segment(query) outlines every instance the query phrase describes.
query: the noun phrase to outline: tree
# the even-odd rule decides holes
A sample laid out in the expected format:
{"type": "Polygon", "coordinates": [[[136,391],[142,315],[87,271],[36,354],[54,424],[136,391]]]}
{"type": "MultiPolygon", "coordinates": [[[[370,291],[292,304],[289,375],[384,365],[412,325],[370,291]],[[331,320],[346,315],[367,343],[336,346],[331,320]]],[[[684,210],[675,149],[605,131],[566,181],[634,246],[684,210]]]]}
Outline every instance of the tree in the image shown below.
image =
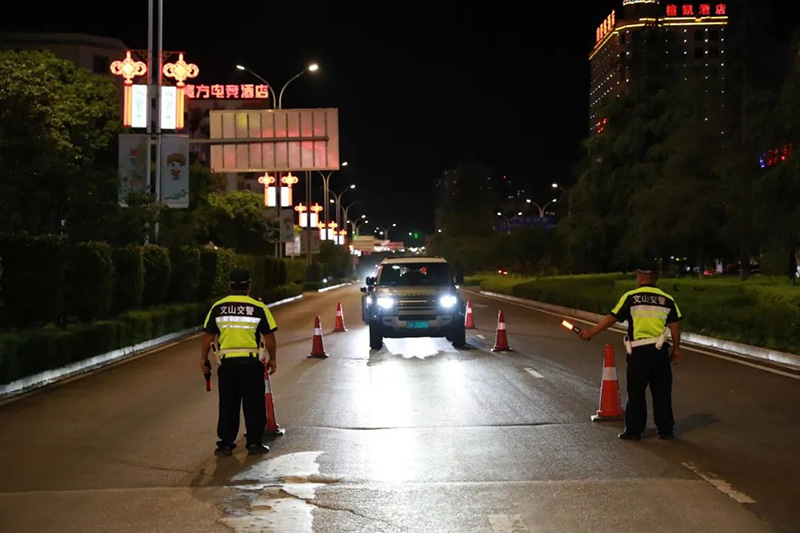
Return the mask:
{"type": "Polygon", "coordinates": [[[97,219],[105,219],[116,196],[113,184],[116,160],[116,135],[120,128],[117,90],[110,80],[96,76],[48,52],[24,52],[0,51],[0,150],[0,225],[10,231],[28,231],[34,233],[57,233],[74,228],[79,234],[83,228],[79,221],[95,218],[93,225],[98,228],[97,219]]]}
{"type": "Polygon", "coordinates": [[[207,205],[200,207],[192,213],[193,224],[196,229],[196,236],[200,242],[213,242],[218,245],[235,249],[238,253],[264,253],[271,250],[271,245],[277,237],[278,229],[277,223],[266,218],[263,203],[263,196],[257,193],[248,191],[238,191],[224,194],[210,193],[207,198],[207,205]]]}

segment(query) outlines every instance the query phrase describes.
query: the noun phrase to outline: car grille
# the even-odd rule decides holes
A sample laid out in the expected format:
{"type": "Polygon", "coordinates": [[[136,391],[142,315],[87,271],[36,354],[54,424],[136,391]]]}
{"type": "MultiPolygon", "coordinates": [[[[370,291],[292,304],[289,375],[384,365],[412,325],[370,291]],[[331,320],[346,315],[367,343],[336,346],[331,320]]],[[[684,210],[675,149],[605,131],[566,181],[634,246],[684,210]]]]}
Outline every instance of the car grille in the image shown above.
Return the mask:
{"type": "Polygon", "coordinates": [[[435,311],[437,307],[435,298],[426,296],[420,297],[415,297],[405,297],[401,299],[398,299],[397,305],[398,311],[435,311]]]}

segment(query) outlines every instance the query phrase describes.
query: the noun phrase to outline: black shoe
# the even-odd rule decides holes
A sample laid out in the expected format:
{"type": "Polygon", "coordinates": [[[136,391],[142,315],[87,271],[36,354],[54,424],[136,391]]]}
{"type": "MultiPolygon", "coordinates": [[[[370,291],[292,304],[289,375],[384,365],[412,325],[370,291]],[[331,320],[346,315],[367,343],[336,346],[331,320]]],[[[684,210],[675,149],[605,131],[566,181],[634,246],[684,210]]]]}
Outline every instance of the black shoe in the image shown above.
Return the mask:
{"type": "Polygon", "coordinates": [[[660,439],[665,440],[673,440],[675,439],[675,435],[672,433],[665,433],[661,434],[660,432],[659,437],[660,439]]]}
{"type": "Polygon", "coordinates": [[[269,447],[259,443],[256,443],[247,445],[248,455],[258,455],[267,453],[270,451],[269,447]]]}
{"type": "Polygon", "coordinates": [[[629,440],[640,441],[641,439],[641,435],[639,434],[634,434],[625,432],[618,434],[618,438],[622,440],[629,440]]]}
{"type": "Polygon", "coordinates": [[[232,456],[233,454],[233,446],[221,445],[215,449],[214,454],[217,456],[232,456]]]}

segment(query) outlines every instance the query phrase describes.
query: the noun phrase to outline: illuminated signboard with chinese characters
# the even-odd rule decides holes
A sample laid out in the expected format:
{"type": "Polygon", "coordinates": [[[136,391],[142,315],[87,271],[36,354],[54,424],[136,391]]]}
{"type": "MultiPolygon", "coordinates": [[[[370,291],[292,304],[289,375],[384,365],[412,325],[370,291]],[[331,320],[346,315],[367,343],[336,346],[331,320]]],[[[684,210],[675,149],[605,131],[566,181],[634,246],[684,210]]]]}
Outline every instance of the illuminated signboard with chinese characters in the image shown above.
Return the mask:
{"type": "Polygon", "coordinates": [[[666,15],[669,17],[693,17],[716,16],[727,16],[727,4],[721,3],[702,3],[698,5],[692,4],[668,4],[666,7],[666,15]]]}
{"type": "Polygon", "coordinates": [[[187,84],[185,88],[187,97],[191,99],[233,99],[250,100],[269,99],[269,85],[240,84],[214,84],[210,85],[198,84],[187,84]]]}
{"type": "Polygon", "coordinates": [[[596,30],[596,39],[598,43],[607,35],[614,30],[616,23],[616,16],[615,11],[613,11],[596,30]]]}

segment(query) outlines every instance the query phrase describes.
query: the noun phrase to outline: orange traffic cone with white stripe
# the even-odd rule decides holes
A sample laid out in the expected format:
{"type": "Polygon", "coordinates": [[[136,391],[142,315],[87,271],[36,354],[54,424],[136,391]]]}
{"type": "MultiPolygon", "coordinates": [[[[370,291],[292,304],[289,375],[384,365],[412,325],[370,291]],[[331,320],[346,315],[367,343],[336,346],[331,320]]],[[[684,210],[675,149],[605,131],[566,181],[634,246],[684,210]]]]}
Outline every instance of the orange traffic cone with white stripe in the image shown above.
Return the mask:
{"type": "Polygon", "coordinates": [[[473,316],[473,310],[471,301],[467,301],[466,311],[465,324],[465,329],[476,329],[473,316]]]}
{"type": "Polygon", "coordinates": [[[269,372],[265,363],[265,373],[264,377],[265,383],[265,400],[267,421],[264,433],[265,436],[281,436],[285,434],[285,430],[281,428],[277,422],[272,394],[269,372]]]}
{"type": "Polygon", "coordinates": [[[345,327],[343,317],[343,311],[341,303],[338,303],[337,306],[335,327],[333,332],[346,332],[347,330],[345,327]]]}
{"type": "Polygon", "coordinates": [[[592,421],[610,421],[623,420],[624,414],[620,403],[619,392],[619,388],[615,363],[613,346],[607,343],[605,350],[603,369],[603,377],[601,385],[600,405],[596,415],[591,416],[592,421]]]}
{"type": "Polygon", "coordinates": [[[504,314],[502,310],[500,310],[498,316],[498,321],[495,345],[491,350],[495,352],[512,351],[508,343],[506,325],[504,314]]]}
{"type": "Polygon", "coordinates": [[[327,358],[328,356],[324,349],[323,344],[321,321],[319,316],[315,316],[314,332],[311,352],[308,357],[311,358],[327,358]]]}

